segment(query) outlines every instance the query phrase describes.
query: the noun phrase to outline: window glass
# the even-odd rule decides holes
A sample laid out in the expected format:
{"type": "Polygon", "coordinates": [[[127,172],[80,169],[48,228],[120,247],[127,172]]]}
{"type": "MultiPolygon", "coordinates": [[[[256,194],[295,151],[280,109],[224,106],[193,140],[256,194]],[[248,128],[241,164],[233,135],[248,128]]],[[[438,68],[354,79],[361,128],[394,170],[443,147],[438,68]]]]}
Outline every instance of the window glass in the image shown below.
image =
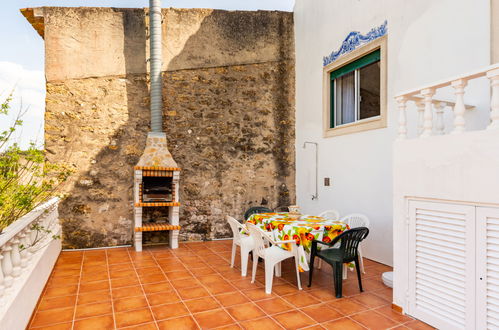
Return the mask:
{"type": "Polygon", "coordinates": [[[378,60],[377,62],[370,64],[359,69],[360,90],[359,91],[360,96],[359,100],[360,102],[359,119],[364,119],[381,115],[380,114],[380,63],[378,60]]]}
{"type": "Polygon", "coordinates": [[[336,114],[336,125],[340,125],[350,123],[355,121],[355,72],[350,72],[340,77],[335,79],[336,89],[336,103],[335,108],[337,109],[336,114]]]}
{"type": "Polygon", "coordinates": [[[368,54],[335,70],[330,73],[331,85],[331,97],[330,128],[351,123],[364,119],[380,116],[381,111],[380,104],[380,87],[381,83],[380,64],[380,50],[376,50],[368,54]]]}

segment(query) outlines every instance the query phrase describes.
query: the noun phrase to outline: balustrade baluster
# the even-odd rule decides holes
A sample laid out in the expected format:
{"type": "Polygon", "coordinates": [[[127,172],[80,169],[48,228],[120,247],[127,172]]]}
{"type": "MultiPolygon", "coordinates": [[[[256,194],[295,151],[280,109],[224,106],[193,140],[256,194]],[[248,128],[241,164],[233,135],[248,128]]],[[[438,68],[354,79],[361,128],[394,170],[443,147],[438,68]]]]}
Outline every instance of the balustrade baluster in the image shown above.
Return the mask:
{"type": "Polygon", "coordinates": [[[416,104],[417,109],[418,113],[418,118],[417,133],[419,137],[421,135],[423,131],[424,113],[425,107],[425,103],[422,101],[417,101],[416,104]]]}
{"type": "Polygon", "coordinates": [[[38,237],[38,243],[41,247],[43,245],[43,241],[45,241],[45,237],[47,236],[44,232],[47,228],[47,222],[48,224],[47,218],[48,220],[48,214],[44,212],[41,216],[37,222],[38,225],[40,229],[39,228],[38,237]]]}
{"type": "Polygon", "coordinates": [[[444,112],[444,108],[447,106],[447,102],[440,102],[435,105],[436,117],[436,134],[439,135],[443,135],[444,133],[444,120],[443,116],[444,112]]]}
{"type": "Polygon", "coordinates": [[[421,91],[421,95],[424,97],[424,101],[425,107],[424,112],[423,133],[422,131],[421,137],[428,137],[432,135],[433,122],[432,103],[432,98],[435,93],[434,89],[429,88],[421,91]]]}
{"type": "Polygon", "coordinates": [[[12,275],[14,278],[18,277],[21,273],[21,258],[19,249],[20,241],[18,236],[17,235],[11,240],[12,244],[11,256],[12,268],[12,275]]]}
{"type": "Polygon", "coordinates": [[[13,272],[13,267],[11,259],[11,253],[12,249],[11,244],[10,242],[7,242],[2,249],[2,253],[3,257],[2,262],[2,267],[4,275],[4,279],[5,287],[8,288],[12,286],[13,281],[12,270],[13,272]]]}
{"type": "Polygon", "coordinates": [[[24,234],[24,241],[23,243],[24,247],[23,251],[25,252],[26,260],[26,261],[28,264],[31,259],[33,254],[31,251],[31,243],[32,245],[31,238],[31,231],[30,226],[28,226],[23,230],[24,234]]]}
{"type": "Polygon", "coordinates": [[[41,225],[39,221],[40,220],[36,220],[32,222],[30,226],[30,241],[32,242],[30,246],[30,251],[33,253],[35,253],[35,246],[39,240],[41,234],[38,229],[34,229],[41,225]]]}
{"type": "MultiPolygon", "coordinates": [[[[47,226],[47,229],[52,231],[50,232],[53,234],[55,234],[55,232],[54,232],[57,226],[58,220],[58,214],[56,209],[55,208],[51,208],[50,210],[50,214],[49,219],[47,226]]],[[[53,235],[49,235],[50,237],[53,235]]]]}
{"type": "Polygon", "coordinates": [[[464,89],[467,85],[467,81],[463,79],[458,80],[454,81],[450,85],[455,89],[454,93],[456,96],[456,102],[454,108],[454,129],[452,132],[453,134],[457,134],[461,133],[465,131],[465,122],[464,115],[465,111],[464,96],[464,89]]]}
{"type": "Polygon", "coordinates": [[[490,116],[491,118],[491,122],[487,129],[499,129],[499,69],[495,69],[487,72],[487,77],[490,81],[491,87],[491,112],[490,116]]]}
{"type": "Polygon", "coordinates": [[[19,242],[20,240],[19,249],[20,257],[21,261],[20,264],[21,268],[26,268],[27,264],[27,252],[26,237],[26,233],[24,229],[19,233],[19,242]]]}
{"type": "Polygon", "coordinates": [[[407,127],[406,110],[406,106],[407,98],[402,96],[403,97],[399,97],[396,99],[398,103],[399,113],[399,133],[398,138],[401,139],[406,139],[407,137],[407,127]]]}

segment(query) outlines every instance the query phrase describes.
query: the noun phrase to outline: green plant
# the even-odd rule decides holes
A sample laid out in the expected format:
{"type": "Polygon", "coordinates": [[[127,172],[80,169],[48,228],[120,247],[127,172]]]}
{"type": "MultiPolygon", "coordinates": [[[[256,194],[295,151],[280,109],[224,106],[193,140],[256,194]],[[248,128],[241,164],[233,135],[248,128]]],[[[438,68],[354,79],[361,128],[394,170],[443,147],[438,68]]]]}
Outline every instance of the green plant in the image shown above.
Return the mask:
{"type": "MultiPolygon", "coordinates": [[[[37,206],[54,196],[60,186],[68,177],[72,173],[72,169],[64,164],[58,164],[47,162],[44,151],[37,148],[35,143],[31,143],[27,149],[21,149],[19,145],[10,141],[12,135],[23,123],[21,119],[25,112],[20,109],[12,125],[7,129],[0,132],[0,231],[4,228],[30,211],[37,206]]],[[[6,120],[1,118],[7,116],[10,110],[10,104],[12,97],[10,96],[0,104],[0,120],[6,120]]]]}
{"type": "MultiPolygon", "coordinates": [[[[30,245],[28,245],[20,244],[19,247],[21,251],[31,248],[35,247],[37,250],[36,246],[41,242],[44,237],[52,232],[51,230],[47,229],[43,226],[35,223],[31,225],[30,229],[34,232],[35,232],[35,236],[30,245]]],[[[51,238],[55,240],[61,238],[60,235],[52,235],[51,238]]],[[[38,249],[42,248],[47,245],[43,245],[45,246],[38,246],[38,249]]]]}

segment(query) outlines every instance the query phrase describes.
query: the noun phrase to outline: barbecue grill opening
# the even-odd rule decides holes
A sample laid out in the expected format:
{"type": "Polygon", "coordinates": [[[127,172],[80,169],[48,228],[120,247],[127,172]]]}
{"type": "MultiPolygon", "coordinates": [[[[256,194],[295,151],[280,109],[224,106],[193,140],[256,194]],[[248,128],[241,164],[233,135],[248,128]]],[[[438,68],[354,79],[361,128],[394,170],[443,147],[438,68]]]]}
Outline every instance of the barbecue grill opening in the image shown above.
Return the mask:
{"type": "Polygon", "coordinates": [[[173,201],[173,185],[171,177],[143,177],[142,198],[143,202],[169,202],[173,201]]]}

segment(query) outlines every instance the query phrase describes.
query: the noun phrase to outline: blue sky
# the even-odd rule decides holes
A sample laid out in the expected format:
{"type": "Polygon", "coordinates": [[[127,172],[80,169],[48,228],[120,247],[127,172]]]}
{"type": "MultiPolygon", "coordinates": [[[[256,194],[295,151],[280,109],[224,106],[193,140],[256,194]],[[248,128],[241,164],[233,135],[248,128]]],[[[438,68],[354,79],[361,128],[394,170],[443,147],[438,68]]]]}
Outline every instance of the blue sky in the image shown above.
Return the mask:
{"type": "MultiPolygon", "coordinates": [[[[44,65],[44,44],[42,39],[20,13],[18,9],[29,7],[55,6],[140,7],[148,7],[148,0],[31,0],[3,0],[0,6],[0,41],[2,46],[0,53],[0,100],[4,100],[8,93],[15,88],[15,92],[11,112],[14,113],[21,108],[27,109],[24,119],[24,126],[15,134],[15,140],[26,147],[30,141],[36,140],[39,144],[43,143],[43,119],[45,94],[44,65]]],[[[163,7],[192,8],[207,8],[237,10],[279,10],[292,11],[295,0],[162,0],[163,7]]],[[[12,120],[12,115],[6,118],[0,115],[0,131],[8,128],[12,120]]]]}

